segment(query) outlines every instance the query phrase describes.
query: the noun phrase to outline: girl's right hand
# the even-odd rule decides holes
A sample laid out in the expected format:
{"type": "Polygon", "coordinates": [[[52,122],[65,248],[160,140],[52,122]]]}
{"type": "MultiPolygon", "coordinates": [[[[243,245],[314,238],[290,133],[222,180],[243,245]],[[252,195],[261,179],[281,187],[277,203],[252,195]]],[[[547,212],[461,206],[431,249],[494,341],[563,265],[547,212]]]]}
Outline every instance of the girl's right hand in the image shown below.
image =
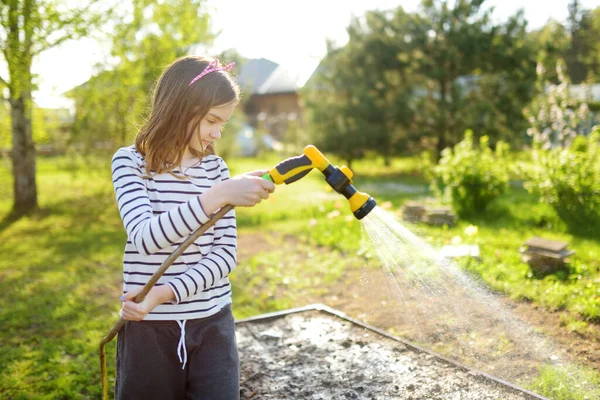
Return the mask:
{"type": "Polygon", "coordinates": [[[268,198],[270,193],[274,192],[275,186],[273,182],[261,178],[263,171],[256,171],[253,173],[237,176],[216,185],[204,193],[200,195],[200,202],[206,214],[211,215],[219,209],[227,205],[248,207],[252,207],[264,199],[268,198]]]}
{"type": "Polygon", "coordinates": [[[275,190],[275,186],[273,182],[261,178],[260,174],[257,170],[257,174],[247,174],[234,177],[226,181],[221,183],[221,189],[225,200],[225,204],[230,204],[234,206],[251,207],[259,203],[263,200],[268,198],[270,193],[275,190]]]}

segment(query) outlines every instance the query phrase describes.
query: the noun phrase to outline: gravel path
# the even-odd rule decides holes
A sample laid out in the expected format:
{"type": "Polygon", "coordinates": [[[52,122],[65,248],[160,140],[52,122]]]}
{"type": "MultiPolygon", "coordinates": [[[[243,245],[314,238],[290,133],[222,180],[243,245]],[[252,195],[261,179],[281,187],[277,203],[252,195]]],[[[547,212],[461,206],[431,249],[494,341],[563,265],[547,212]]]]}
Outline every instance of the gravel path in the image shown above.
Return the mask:
{"type": "Polygon", "coordinates": [[[239,321],[236,327],[241,368],[241,387],[242,399],[370,399],[384,400],[391,399],[455,399],[468,400],[497,399],[510,400],[543,398],[515,388],[389,337],[352,321],[340,318],[330,311],[306,310],[299,312],[280,315],[274,318],[239,321]]]}

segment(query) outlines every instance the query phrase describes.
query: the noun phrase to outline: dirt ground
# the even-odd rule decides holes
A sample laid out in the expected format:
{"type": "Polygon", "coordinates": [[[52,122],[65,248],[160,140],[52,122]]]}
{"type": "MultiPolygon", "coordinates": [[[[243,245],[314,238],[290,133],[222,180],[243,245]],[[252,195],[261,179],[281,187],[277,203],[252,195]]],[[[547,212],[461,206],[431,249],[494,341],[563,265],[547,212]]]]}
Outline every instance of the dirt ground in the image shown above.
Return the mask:
{"type": "MultiPolygon", "coordinates": [[[[304,302],[293,305],[299,307],[309,304],[322,303],[344,313],[350,317],[408,340],[420,346],[472,367],[519,385],[534,376],[544,356],[551,356],[563,363],[580,363],[600,370],[600,325],[591,325],[585,335],[568,331],[561,323],[561,312],[550,312],[528,302],[518,302],[499,296],[496,305],[517,321],[522,321],[530,333],[520,338],[514,324],[509,324],[507,333],[506,318],[490,317],[490,305],[482,306],[464,301],[460,292],[449,293],[438,299],[431,298],[426,308],[421,304],[423,297],[418,295],[413,285],[391,280],[382,269],[363,271],[355,268],[349,270],[334,284],[311,293],[295,295],[304,302]],[[448,302],[452,303],[452,309],[460,311],[450,325],[443,322],[443,318],[431,320],[431,307],[448,310],[448,302]],[[537,340],[550,343],[551,353],[546,350],[541,353],[532,348],[537,340]],[[461,328],[461,321],[456,321],[458,315],[468,321],[467,327],[477,326],[481,332],[468,332],[461,328]],[[507,337],[506,343],[498,343],[498,338],[507,337]]],[[[277,233],[266,233],[239,236],[239,264],[260,252],[272,250],[276,243],[286,243],[291,252],[316,251],[303,246],[296,246],[292,237],[277,241],[277,233]]],[[[324,248],[317,251],[330,251],[324,248]]]]}
{"type": "Polygon", "coordinates": [[[271,399],[345,399],[368,400],[414,399],[511,400],[533,400],[541,398],[526,392],[522,391],[418,350],[359,325],[323,311],[307,310],[267,319],[240,321],[236,325],[241,371],[241,398],[246,399],[266,400],[271,399]]]}

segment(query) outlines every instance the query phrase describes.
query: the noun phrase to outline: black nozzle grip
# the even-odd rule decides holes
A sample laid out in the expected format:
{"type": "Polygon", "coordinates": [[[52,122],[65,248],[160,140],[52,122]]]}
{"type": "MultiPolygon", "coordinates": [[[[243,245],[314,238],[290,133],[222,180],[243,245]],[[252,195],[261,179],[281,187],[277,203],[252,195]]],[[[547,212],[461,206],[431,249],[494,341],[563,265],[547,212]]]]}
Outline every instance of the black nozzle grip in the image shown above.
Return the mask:
{"type": "Polygon", "coordinates": [[[298,180],[308,174],[311,170],[313,165],[311,160],[305,155],[300,155],[302,156],[292,157],[285,160],[276,165],[275,168],[281,176],[291,173],[294,174],[284,181],[287,184],[294,182],[298,180]],[[297,170],[296,174],[293,170],[297,170]]]}
{"type": "Polygon", "coordinates": [[[279,163],[275,167],[280,174],[284,175],[296,168],[306,167],[312,165],[312,161],[305,155],[300,155],[302,156],[291,157],[279,163]]]}
{"type": "Polygon", "coordinates": [[[292,183],[300,179],[309,173],[310,173],[311,169],[308,169],[292,176],[284,181],[287,185],[288,184],[292,183]]]}

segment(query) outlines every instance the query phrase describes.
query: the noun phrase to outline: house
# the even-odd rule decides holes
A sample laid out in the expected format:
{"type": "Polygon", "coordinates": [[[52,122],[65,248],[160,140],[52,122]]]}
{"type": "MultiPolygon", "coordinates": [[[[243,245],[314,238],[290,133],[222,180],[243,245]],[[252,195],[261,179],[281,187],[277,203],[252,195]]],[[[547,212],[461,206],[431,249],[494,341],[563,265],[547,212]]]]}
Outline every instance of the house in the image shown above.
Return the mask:
{"type": "Polygon", "coordinates": [[[237,79],[242,89],[243,109],[250,125],[254,128],[262,128],[277,140],[283,140],[289,121],[302,118],[302,108],[300,104],[298,90],[302,87],[303,83],[301,72],[290,67],[283,66],[263,58],[258,59],[250,59],[242,66],[237,79]]]}

